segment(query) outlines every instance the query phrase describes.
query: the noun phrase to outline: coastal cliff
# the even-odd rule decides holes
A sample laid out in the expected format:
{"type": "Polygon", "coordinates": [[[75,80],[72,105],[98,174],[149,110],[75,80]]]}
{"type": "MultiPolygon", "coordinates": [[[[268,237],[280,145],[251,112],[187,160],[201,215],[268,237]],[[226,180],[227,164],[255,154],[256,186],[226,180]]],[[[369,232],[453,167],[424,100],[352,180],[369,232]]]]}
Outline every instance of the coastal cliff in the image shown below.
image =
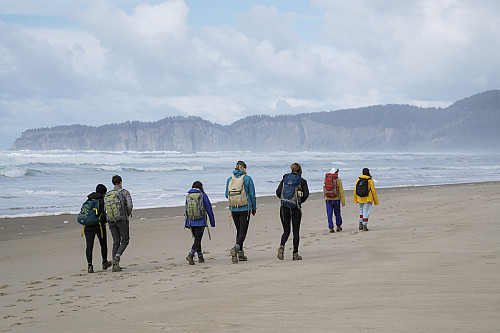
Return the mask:
{"type": "Polygon", "coordinates": [[[446,108],[424,108],[407,105],[381,105],[362,108],[323,112],[276,116],[272,117],[260,115],[247,117],[226,126],[215,124],[198,117],[170,117],[154,122],[143,122],[135,121],[96,127],[80,125],[73,125],[27,130],[13,143],[12,150],[50,150],[57,149],[123,151],[180,151],[184,152],[234,150],[266,151],[384,151],[500,151],[500,90],[491,90],[459,101],[446,108]]]}

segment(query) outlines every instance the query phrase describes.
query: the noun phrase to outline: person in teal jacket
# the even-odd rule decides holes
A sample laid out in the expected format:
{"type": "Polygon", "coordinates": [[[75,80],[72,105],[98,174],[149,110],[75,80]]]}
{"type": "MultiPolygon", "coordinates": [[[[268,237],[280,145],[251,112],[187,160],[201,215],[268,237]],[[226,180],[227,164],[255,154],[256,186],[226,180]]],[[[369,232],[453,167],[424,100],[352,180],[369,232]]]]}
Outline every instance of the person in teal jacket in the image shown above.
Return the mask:
{"type": "Polygon", "coordinates": [[[199,181],[195,181],[192,186],[192,189],[188,191],[188,194],[195,193],[202,193],[203,207],[205,208],[206,214],[202,218],[196,219],[191,220],[186,213],[185,222],[185,228],[189,228],[191,230],[193,238],[193,244],[189,253],[186,259],[190,265],[194,265],[194,254],[197,253],[198,257],[198,262],[201,263],[205,262],[203,255],[201,244],[202,239],[205,227],[208,227],[207,218],[208,217],[211,226],[215,228],[215,219],[211,203],[208,197],[205,193],[203,189],[203,184],[199,181]]]}
{"type": "Polygon", "coordinates": [[[256,203],[255,188],[252,178],[246,173],[246,164],[242,161],[238,161],[231,177],[227,181],[225,193],[225,197],[229,200],[229,207],[236,229],[236,242],[230,251],[233,263],[238,263],[238,261],[246,261],[247,259],[244,253],[243,246],[247,233],[251,214],[255,215],[257,207],[256,203]],[[243,177],[243,182],[241,182],[241,177],[243,177]]]}

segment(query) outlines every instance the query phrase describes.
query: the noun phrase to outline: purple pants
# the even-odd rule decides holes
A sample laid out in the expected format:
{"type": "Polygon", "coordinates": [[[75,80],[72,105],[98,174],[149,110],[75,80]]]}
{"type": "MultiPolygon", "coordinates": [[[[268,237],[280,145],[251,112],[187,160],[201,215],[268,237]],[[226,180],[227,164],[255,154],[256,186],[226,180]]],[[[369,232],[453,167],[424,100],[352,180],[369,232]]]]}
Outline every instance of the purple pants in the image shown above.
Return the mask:
{"type": "Polygon", "coordinates": [[[340,209],[341,201],[339,200],[325,200],[326,204],[326,208],[328,220],[328,225],[330,230],[334,228],[333,219],[333,213],[335,216],[335,221],[337,226],[342,226],[341,207],[340,209]]]}

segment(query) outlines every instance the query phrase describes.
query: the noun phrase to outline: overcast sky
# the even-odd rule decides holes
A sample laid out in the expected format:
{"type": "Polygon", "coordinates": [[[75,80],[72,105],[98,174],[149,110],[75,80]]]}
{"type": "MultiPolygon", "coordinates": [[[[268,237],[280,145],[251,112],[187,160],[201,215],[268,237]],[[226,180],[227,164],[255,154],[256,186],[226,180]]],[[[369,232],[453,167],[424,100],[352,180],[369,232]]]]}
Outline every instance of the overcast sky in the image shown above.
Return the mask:
{"type": "Polygon", "coordinates": [[[25,129],[74,124],[100,125],[130,120],[155,121],[173,115],[195,115],[219,124],[229,124],[248,115],[259,114],[275,115],[330,110],[391,103],[446,107],[455,101],[486,90],[500,88],[500,0],[469,0],[284,0],[274,1],[240,0],[178,0],[156,1],[114,0],[0,0],[0,149],[8,149],[25,129]]]}

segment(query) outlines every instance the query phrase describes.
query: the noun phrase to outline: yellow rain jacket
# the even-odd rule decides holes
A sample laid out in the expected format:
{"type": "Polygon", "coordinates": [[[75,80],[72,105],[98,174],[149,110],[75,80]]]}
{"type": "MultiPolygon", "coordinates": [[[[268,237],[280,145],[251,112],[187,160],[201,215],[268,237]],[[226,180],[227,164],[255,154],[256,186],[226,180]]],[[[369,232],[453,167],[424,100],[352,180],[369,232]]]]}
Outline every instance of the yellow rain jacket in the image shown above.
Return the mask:
{"type": "MultiPolygon", "coordinates": [[[[364,203],[371,202],[377,205],[379,204],[378,199],[375,188],[374,183],[372,179],[368,179],[369,187],[369,192],[368,196],[364,197],[360,197],[356,195],[356,190],[354,190],[354,203],[364,203]]],[[[369,178],[371,177],[364,175],[359,176],[362,178],[369,178]]],[[[359,181],[359,177],[356,182],[355,189],[356,189],[357,182],[359,181]]]]}

